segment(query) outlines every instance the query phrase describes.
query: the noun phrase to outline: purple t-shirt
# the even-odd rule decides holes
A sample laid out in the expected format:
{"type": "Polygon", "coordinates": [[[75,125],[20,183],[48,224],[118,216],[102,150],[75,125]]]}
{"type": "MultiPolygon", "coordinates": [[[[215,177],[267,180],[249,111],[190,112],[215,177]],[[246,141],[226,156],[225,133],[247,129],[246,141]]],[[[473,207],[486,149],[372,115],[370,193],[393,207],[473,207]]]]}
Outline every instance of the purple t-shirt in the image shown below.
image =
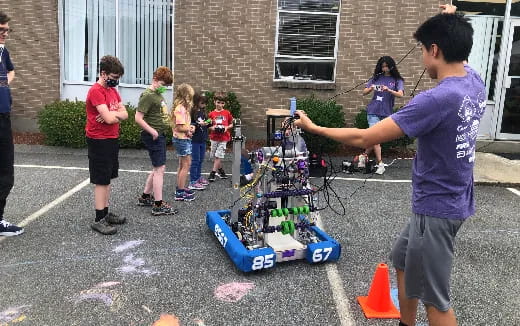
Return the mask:
{"type": "MultiPolygon", "coordinates": [[[[377,115],[381,117],[388,117],[393,113],[393,109],[395,101],[395,96],[389,92],[374,90],[373,97],[371,101],[367,106],[367,114],[372,114],[377,115]]],[[[367,88],[373,85],[385,85],[390,89],[396,91],[404,90],[404,84],[402,79],[395,79],[394,77],[381,75],[376,80],[370,79],[366,85],[367,88]]]]}
{"type": "Polygon", "coordinates": [[[406,135],[418,138],[418,148],[413,165],[412,188],[412,208],[414,213],[442,218],[459,219],[465,219],[474,214],[475,210],[473,188],[473,171],[475,156],[475,148],[480,120],[484,112],[486,104],[486,90],[484,84],[478,74],[466,65],[467,76],[461,77],[449,77],[442,80],[436,87],[418,94],[402,109],[391,116],[406,135]]]}

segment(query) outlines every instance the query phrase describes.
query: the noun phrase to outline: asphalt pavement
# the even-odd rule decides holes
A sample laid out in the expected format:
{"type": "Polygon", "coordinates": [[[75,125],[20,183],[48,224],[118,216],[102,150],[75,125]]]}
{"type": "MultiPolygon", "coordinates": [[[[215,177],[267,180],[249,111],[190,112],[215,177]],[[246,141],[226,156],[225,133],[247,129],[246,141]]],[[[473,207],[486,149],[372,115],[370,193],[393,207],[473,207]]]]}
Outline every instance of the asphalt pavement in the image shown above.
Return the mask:
{"type": "MultiPolygon", "coordinates": [[[[129,220],[114,236],[103,236],[92,231],[89,225],[94,218],[92,185],[88,183],[88,164],[86,151],[42,146],[17,145],[15,159],[15,185],[8,199],[5,219],[25,226],[25,233],[20,237],[0,238],[0,325],[20,326],[29,325],[151,325],[165,314],[178,317],[181,325],[351,325],[398,325],[395,320],[365,318],[355,297],[367,295],[378,263],[389,263],[388,256],[393,242],[410,216],[411,160],[395,160],[382,176],[337,172],[328,195],[320,194],[321,214],[324,229],[342,245],[342,256],[338,262],[314,265],[301,261],[276,264],[275,268],[247,274],[238,271],[205,223],[205,213],[210,210],[227,209],[233,202],[229,180],[218,180],[196,196],[196,200],[188,203],[172,202],[177,161],[169,151],[164,195],[181,213],[168,217],[152,217],[149,208],[136,207],[136,198],[141,193],[150,165],[147,153],[141,150],[122,150],[120,156],[120,177],[113,182],[111,209],[129,220]]],[[[477,214],[465,222],[457,238],[452,280],[452,302],[461,326],[490,325],[520,325],[520,218],[520,185],[517,161],[478,153],[475,171],[477,214]]],[[[395,292],[395,274],[390,268],[390,287],[395,292]]],[[[427,325],[425,314],[421,308],[418,325],[427,325]]],[[[211,162],[205,162],[204,171],[209,172],[211,162]]],[[[342,158],[334,158],[334,163],[338,168],[342,158]]],[[[226,170],[230,173],[230,161],[225,161],[226,170]]],[[[314,179],[315,184],[321,185],[322,179],[314,179]]]]}

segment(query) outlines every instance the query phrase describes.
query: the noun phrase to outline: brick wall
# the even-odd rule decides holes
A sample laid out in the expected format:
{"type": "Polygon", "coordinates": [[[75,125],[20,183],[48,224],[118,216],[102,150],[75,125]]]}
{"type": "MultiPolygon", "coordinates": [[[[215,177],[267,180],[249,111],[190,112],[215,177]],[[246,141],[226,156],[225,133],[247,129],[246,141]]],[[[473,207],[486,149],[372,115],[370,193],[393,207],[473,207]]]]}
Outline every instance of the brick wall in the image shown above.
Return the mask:
{"type": "MultiPolygon", "coordinates": [[[[273,81],[274,56],[277,6],[277,0],[215,0],[210,2],[202,0],[177,0],[175,4],[175,83],[189,82],[198,90],[222,90],[235,92],[242,105],[242,119],[250,131],[255,129],[260,137],[264,137],[266,108],[287,108],[290,96],[303,97],[312,93],[321,98],[326,99],[343,92],[355,85],[366,80],[372,73],[377,59],[382,55],[389,55],[398,60],[414,46],[412,34],[420,23],[437,12],[437,4],[426,0],[410,1],[343,1],[341,6],[338,57],[335,90],[317,90],[276,87],[273,81]]],[[[59,40],[58,33],[57,0],[32,1],[28,0],[0,0],[0,8],[13,18],[9,24],[14,30],[7,43],[16,68],[16,79],[12,85],[13,99],[13,123],[16,130],[36,130],[36,113],[46,104],[59,98],[59,40]]],[[[398,68],[405,79],[406,95],[414,87],[422,71],[419,51],[414,51],[398,68]]],[[[359,89],[337,97],[337,102],[343,105],[350,123],[354,114],[367,104],[369,97],[362,97],[359,89]]],[[[419,90],[430,87],[434,84],[425,76],[419,86],[419,90]]],[[[397,105],[403,104],[406,100],[396,100],[397,105]]]]}
{"type": "MultiPolygon", "coordinates": [[[[437,4],[427,0],[409,1],[343,1],[340,16],[340,28],[336,83],[334,90],[316,90],[274,87],[273,78],[277,6],[277,0],[216,0],[209,2],[201,0],[177,0],[175,11],[175,83],[188,82],[198,90],[222,90],[235,92],[242,105],[242,121],[249,127],[265,130],[265,108],[287,108],[291,96],[301,97],[314,93],[320,98],[327,99],[346,90],[370,77],[380,56],[389,54],[397,61],[415,45],[412,35],[421,22],[438,12],[437,4]]],[[[406,94],[410,93],[423,70],[420,57],[420,51],[416,50],[398,67],[405,80],[406,94]]],[[[337,102],[343,105],[350,123],[355,114],[368,103],[369,97],[362,98],[360,89],[337,97],[337,102]]],[[[425,76],[419,86],[419,90],[433,86],[429,77],[425,76]]],[[[396,100],[397,105],[403,104],[406,100],[396,100]]],[[[264,133],[258,132],[261,138],[264,133]]]]}
{"type": "Polygon", "coordinates": [[[43,106],[59,98],[60,87],[59,80],[59,46],[57,4],[57,0],[0,0],[0,8],[12,18],[8,25],[14,30],[5,43],[10,52],[11,58],[15,66],[16,77],[11,86],[13,100],[12,115],[13,129],[20,131],[37,131],[36,122],[36,114],[43,106]]]}

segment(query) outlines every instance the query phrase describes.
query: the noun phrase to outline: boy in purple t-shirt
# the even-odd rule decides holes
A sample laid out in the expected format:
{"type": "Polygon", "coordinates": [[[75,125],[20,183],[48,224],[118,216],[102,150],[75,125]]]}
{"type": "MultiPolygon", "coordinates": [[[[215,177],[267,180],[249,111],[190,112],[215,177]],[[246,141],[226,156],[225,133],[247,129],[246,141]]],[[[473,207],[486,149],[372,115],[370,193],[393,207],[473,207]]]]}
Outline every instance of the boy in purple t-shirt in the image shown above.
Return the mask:
{"type": "Polygon", "coordinates": [[[417,95],[401,110],[368,129],[342,128],[326,128],[315,125],[303,112],[299,110],[300,119],[296,121],[296,125],[312,133],[325,136],[347,144],[363,148],[407,135],[418,138],[418,150],[414,160],[412,184],[413,188],[412,209],[414,214],[393,247],[391,258],[397,274],[401,318],[400,325],[415,325],[418,300],[423,300],[430,325],[458,325],[449,300],[449,285],[453,256],[454,238],[465,219],[474,214],[473,171],[477,131],[486,103],[485,86],[479,76],[462,62],[469,56],[472,46],[473,30],[467,19],[455,14],[455,6],[442,5],[444,13],[430,18],[417,29],[413,37],[421,43],[422,59],[430,77],[438,80],[438,86],[417,95]]]}

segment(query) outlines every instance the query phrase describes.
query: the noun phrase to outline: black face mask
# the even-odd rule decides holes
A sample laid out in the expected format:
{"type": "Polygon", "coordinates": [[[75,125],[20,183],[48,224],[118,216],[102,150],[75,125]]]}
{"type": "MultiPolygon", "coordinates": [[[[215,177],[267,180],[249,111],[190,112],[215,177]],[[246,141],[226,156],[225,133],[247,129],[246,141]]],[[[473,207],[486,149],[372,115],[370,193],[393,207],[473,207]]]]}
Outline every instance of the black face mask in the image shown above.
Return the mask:
{"type": "Polygon", "coordinates": [[[115,87],[119,85],[119,80],[112,79],[108,78],[105,82],[108,87],[115,87]]]}

